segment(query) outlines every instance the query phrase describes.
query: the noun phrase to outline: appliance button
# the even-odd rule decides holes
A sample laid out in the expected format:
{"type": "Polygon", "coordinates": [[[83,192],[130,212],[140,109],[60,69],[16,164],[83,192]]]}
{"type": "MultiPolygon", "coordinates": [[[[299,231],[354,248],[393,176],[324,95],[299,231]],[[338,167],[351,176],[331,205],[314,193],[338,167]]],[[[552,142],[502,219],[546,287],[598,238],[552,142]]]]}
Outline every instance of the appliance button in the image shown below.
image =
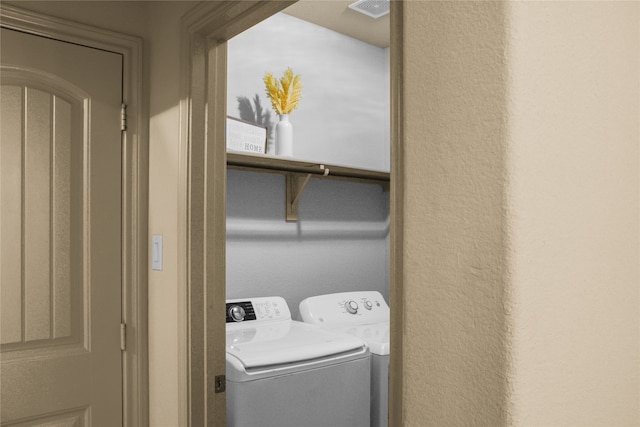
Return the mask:
{"type": "Polygon", "coordinates": [[[240,322],[244,320],[245,316],[245,311],[241,306],[235,305],[229,309],[229,316],[236,322],[240,322]]]}
{"type": "Polygon", "coordinates": [[[358,305],[355,301],[351,300],[350,300],[345,303],[345,308],[349,314],[356,314],[358,310],[358,305]]]}
{"type": "Polygon", "coordinates": [[[364,305],[367,310],[371,310],[373,306],[372,302],[367,300],[364,303],[364,305]]]}

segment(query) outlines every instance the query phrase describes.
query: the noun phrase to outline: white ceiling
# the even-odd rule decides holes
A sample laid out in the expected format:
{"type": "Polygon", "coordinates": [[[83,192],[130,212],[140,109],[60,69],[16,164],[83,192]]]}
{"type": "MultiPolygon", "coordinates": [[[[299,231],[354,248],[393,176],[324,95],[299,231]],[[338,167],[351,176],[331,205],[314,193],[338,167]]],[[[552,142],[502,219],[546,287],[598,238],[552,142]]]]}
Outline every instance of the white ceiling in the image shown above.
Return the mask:
{"type": "Polygon", "coordinates": [[[348,5],[357,0],[300,0],[282,12],[298,18],[330,29],[380,47],[388,47],[390,43],[390,25],[389,14],[376,19],[372,18],[348,8],[348,5]]]}

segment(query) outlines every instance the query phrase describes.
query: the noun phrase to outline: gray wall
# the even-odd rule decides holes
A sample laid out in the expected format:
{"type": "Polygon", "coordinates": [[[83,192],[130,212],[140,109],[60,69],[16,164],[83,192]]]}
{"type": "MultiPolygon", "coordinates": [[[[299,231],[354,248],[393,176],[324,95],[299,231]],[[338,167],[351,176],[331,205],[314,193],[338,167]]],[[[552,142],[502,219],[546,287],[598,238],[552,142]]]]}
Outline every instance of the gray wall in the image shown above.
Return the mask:
{"type": "Polygon", "coordinates": [[[271,119],[274,125],[278,118],[265,93],[263,78],[266,72],[271,72],[278,80],[289,66],[301,77],[303,88],[299,107],[289,116],[293,127],[293,156],[298,159],[378,170],[389,170],[389,51],[282,13],[273,16],[230,40],[228,44],[228,64],[227,103],[228,115],[239,117],[237,96],[252,98],[258,93],[263,108],[271,113],[271,119]]]}
{"type": "Polygon", "coordinates": [[[380,185],[329,180],[311,179],[299,202],[299,219],[297,223],[285,223],[285,177],[280,175],[229,170],[227,185],[227,299],[275,295],[284,297],[290,307],[293,317],[297,319],[299,302],[306,297],[320,294],[353,290],[376,290],[382,293],[388,301],[388,213],[389,193],[384,193],[380,185]]]}
{"type": "MultiPolygon", "coordinates": [[[[285,177],[281,175],[229,170],[227,186],[227,298],[282,295],[288,303],[294,319],[298,317],[298,303],[308,296],[342,291],[377,290],[388,300],[389,263],[388,236],[389,195],[378,185],[331,180],[311,179],[299,202],[299,220],[295,223],[285,223],[285,177]]],[[[294,158],[370,169],[389,170],[389,74],[388,51],[284,14],[277,14],[229,41],[228,64],[228,115],[239,117],[236,97],[260,95],[262,107],[271,112],[274,123],[277,118],[265,94],[263,79],[265,72],[272,72],[278,79],[289,65],[302,78],[303,90],[300,107],[291,114],[294,131],[294,158]]]]}

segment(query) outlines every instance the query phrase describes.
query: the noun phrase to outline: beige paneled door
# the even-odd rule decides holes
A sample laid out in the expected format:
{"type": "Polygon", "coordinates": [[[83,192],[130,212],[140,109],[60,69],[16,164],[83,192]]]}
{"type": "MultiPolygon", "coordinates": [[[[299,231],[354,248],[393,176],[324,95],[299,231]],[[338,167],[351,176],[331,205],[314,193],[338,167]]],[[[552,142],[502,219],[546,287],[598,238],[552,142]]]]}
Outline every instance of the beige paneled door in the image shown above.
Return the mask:
{"type": "Polygon", "coordinates": [[[122,55],[2,28],[1,41],[0,229],[1,425],[117,426],[122,424],[122,369],[120,339],[122,290],[121,199],[121,137],[122,55]]]}

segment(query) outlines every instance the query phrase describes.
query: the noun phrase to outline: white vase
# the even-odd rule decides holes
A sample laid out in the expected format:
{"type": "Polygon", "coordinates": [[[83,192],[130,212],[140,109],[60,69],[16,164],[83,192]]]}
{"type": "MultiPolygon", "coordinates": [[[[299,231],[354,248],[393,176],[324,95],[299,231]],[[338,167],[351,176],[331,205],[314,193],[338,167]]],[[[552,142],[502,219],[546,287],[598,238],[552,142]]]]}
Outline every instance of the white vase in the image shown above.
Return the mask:
{"type": "Polygon", "coordinates": [[[292,157],[292,137],[293,131],[291,121],[290,123],[288,114],[284,114],[279,116],[280,119],[276,126],[275,131],[275,137],[276,141],[275,145],[276,155],[279,156],[283,156],[292,157]]]}

